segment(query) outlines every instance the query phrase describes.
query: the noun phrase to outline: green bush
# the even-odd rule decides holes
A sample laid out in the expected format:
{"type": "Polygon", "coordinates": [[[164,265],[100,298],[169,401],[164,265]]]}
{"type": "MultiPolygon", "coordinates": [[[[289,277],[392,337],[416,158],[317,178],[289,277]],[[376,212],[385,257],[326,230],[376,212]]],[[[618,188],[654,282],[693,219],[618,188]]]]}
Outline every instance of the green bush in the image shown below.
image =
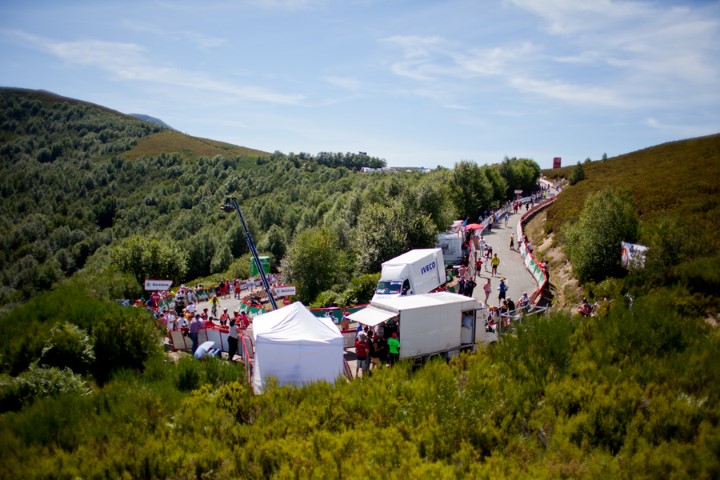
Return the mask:
{"type": "Polygon", "coordinates": [[[16,377],[5,377],[0,383],[0,411],[18,410],[23,406],[29,405],[36,399],[62,394],[88,395],[91,390],[89,386],[81,376],[72,372],[69,368],[62,369],[53,367],[47,368],[43,367],[31,366],[28,370],[16,377]]]}
{"type": "Polygon", "coordinates": [[[95,360],[92,341],[86,332],[73,324],[65,322],[56,325],[50,330],[39,360],[40,365],[49,367],[68,368],[74,372],[81,374],[87,372],[95,360]]]}
{"type": "Polygon", "coordinates": [[[568,181],[570,185],[574,185],[579,182],[585,179],[585,173],[583,165],[579,161],[573,169],[568,177],[568,181]]]}
{"type": "Polygon", "coordinates": [[[161,345],[159,335],[154,322],[148,313],[142,309],[121,307],[114,305],[108,305],[96,312],[92,329],[92,336],[94,340],[94,351],[96,360],[92,370],[95,377],[101,383],[107,381],[114,370],[127,369],[142,371],[146,360],[161,351],[161,345]]]}
{"type": "Polygon", "coordinates": [[[621,274],[620,255],[622,241],[634,242],[637,238],[638,222],[636,211],[628,191],[614,192],[610,190],[605,190],[589,196],[577,222],[568,229],[567,236],[567,252],[575,274],[581,281],[601,281],[607,277],[621,274]]]}
{"type": "Polygon", "coordinates": [[[241,366],[213,357],[206,358],[199,360],[189,357],[183,357],[178,363],[176,367],[176,387],[181,391],[188,392],[199,388],[205,385],[208,385],[214,388],[229,382],[241,381],[245,381],[245,370],[241,366]]]}
{"type": "Polygon", "coordinates": [[[331,290],[320,292],[310,304],[311,308],[321,308],[326,307],[337,306],[341,307],[345,305],[341,299],[341,295],[331,290]]]}

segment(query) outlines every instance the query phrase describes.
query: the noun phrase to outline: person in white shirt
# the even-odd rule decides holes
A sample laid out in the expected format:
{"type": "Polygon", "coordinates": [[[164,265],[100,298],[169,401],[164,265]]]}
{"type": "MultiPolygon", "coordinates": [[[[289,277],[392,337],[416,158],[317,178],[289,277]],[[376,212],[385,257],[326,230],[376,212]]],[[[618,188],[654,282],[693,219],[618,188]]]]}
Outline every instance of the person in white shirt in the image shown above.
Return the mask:
{"type": "Polygon", "coordinates": [[[526,310],[529,306],[530,299],[529,298],[527,292],[523,292],[522,296],[518,299],[518,303],[517,307],[526,310]]]}

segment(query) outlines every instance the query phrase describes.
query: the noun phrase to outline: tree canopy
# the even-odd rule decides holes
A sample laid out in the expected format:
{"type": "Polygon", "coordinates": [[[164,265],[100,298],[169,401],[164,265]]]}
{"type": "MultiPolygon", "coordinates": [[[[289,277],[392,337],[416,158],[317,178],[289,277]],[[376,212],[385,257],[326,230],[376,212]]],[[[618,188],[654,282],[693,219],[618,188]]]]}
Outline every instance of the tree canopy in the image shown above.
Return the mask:
{"type": "Polygon", "coordinates": [[[622,241],[635,242],[638,234],[638,218],[630,193],[626,191],[616,192],[609,190],[604,190],[588,197],[584,208],[576,224],[569,228],[567,235],[567,244],[568,256],[572,262],[574,274],[583,281],[599,281],[618,274],[620,270],[620,250],[622,241]]]}

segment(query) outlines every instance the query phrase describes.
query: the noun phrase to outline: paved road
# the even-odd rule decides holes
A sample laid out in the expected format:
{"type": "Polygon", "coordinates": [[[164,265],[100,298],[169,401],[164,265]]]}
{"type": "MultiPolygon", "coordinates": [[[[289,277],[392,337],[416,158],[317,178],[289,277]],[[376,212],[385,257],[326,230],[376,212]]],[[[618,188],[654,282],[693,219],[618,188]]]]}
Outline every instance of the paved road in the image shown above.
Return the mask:
{"type": "MultiPolygon", "coordinates": [[[[534,278],[526,269],[521,257],[517,250],[509,250],[510,234],[516,235],[517,225],[524,210],[524,205],[518,214],[510,214],[507,228],[502,220],[494,225],[491,231],[484,234],[485,241],[493,247],[493,251],[498,254],[500,261],[497,275],[493,277],[490,272],[490,266],[487,264],[487,271],[484,265],[481,271],[477,272],[476,279],[477,286],[473,296],[481,302],[485,299],[483,288],[487,278],[491,278],[492,291],[488,304],[498,306],[498,286],[501,278],[505,278],[508,288],[507,297],[516,300],[526,291],[529,296],[537,287],[534,278]]],[[[228,308],[229,313],[239,308],[240,301],[233,299],[221,299],[221,308],[228,308]]],[[[354,348],[346,351],[346,357],[354,375],[355,367],[354,348]]],[[[197,305],[201,312],[204,307],[210,309],[210,302],[201,302],[197,305]]],[[[515,238],[515,246],[517,246],[517,238],[515,238]]],[[[279,307],[284,306],[279,301],[279,307]]]]}
{"type": "Polygon", "coordinates": [[[482,270],[475,276],[477,285],[473,296],[482,302],[485,296],[483,288],[487,278],[491,278],[491,284],[493,289],[488,301],[490,305],[498,306],[498,288],[501,278],[505,278],[508,286],[507,297],[516,300],[526,291],[529,296],[537,287],[536,282],[525,266],[520,255],[517,251],[517,238],[514,238],[516,250],[509,250],[510,234],[516,235],[518,223],[524,210],[524,205],[517,214],[510,214],[507,228],[505,227],[503,218],[499,223],[494,224],[492,230],[484,233],[483,237],[500,259],[500,263],[495,278],[490,274],[491,268],[489,264],[484,264],[482,270]]]}

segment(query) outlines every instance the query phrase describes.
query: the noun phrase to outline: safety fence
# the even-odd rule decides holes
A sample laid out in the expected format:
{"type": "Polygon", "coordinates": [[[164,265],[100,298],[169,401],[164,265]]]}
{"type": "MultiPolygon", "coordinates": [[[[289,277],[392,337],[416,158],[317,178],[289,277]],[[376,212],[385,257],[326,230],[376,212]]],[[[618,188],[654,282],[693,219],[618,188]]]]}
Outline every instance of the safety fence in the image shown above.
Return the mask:
{"type": "Polygon", "coordinates": [[[538,287],[530,297],[531,303],[536,304],[541,300],[543,291],[547,288],[548,282],[548,277],[547,272],[531,251],[528,248],[527,244],[523,241],[524,237],[523,227],[532,217],[552,204],[556,200],[557,196],[552,196],[539,203],[522,215],[520,220],[517,225],[518,250],[528,271],[529,271],[537,283],[538,287]]]}

